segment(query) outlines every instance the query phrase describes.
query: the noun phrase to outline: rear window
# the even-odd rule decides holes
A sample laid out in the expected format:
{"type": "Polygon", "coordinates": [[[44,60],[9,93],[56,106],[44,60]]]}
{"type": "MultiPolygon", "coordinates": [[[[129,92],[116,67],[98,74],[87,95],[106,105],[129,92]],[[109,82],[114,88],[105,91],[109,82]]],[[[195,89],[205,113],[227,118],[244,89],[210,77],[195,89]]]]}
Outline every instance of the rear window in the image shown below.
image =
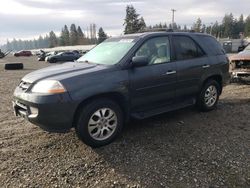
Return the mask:
{"type": "Polygon", "coordinates": [[[200,38],[199,39],[202,45],[206,46],[207,50],[208,48],[211,54],[212,52],[212,55],[223,55],[225,54],[224,50],[221,45],[215,38],[208,36],[200,36],[202,35],[196,37],[200,38]]]}

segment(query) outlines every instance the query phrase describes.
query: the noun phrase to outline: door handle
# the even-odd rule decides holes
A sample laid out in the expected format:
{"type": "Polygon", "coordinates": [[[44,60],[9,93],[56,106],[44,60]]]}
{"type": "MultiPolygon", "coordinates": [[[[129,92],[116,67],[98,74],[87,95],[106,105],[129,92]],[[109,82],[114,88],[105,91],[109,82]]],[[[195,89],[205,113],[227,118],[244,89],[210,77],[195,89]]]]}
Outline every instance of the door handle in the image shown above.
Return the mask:
{"type": "Polygon", "coordinates": [[[208,68],[211,66],[209,65],[203,65],[202,68],[205,68],[203,69],[208,68]]]}
{"type": "Polygon", "coordinates": [[[169,75],[176,74],[176,71],[168,71],[164,74],[169,75]]]}

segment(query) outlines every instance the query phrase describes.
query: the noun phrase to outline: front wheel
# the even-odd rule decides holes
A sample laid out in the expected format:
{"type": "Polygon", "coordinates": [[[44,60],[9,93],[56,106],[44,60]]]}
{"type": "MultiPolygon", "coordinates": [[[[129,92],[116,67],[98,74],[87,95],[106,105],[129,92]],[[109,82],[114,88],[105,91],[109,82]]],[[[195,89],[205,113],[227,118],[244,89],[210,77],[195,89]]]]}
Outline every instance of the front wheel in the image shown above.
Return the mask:
{"type": "Polygon", "coordinates": [[[204,84],[199,95],[197,99],[197,104],[200,110],[205,111],[209,111],[215,109],[217,105],[219,97],[220,91],[220,86],[217,81],[213,80],[210,80],[204,84]]]}
{"type": "Polygon", "coordinates": [[[111,143],[117,136],[120,133],[123,126],[123,115],[121,110],[119,106],[113,101],[109,99],[103,99],[98,99],[91,102],[85,105],[82,109],[79,116],[78,121],[76,128],[76,132],[78,136],[83,142],[92,147],[99,147],[111,143]]]}

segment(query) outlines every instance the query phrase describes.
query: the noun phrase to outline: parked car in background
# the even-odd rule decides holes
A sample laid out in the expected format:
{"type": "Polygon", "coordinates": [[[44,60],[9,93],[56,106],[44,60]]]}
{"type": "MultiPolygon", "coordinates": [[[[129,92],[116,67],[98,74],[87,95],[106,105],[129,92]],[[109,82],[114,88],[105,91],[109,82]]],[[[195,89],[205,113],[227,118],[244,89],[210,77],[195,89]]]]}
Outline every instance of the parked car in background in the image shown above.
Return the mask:
{"type": "Polygon", "coordinates": [[[53,52],[49,52],[41,51],[40,55],[38,55],[38,61],[45,61],[46,57],[53,56],[51,55],[56,55],[59,53],[55,51],[53,52]]]}
{"type": "Polygon", "coordinates": [[[50,63],[63,62],[72,62],[80,58],[82,56],[78,53],[74,52],[62,52],[60,53],[59,53],[55,55],[53,55],[46,57],[46,61],[50,63]]]}
{"type": "MultiPolygon", "coordinates": [[[[215,109],[224,85],[229,82],[229,61],[222,47],[214,37],[202,33],[155,32],[153,33],[143,33],[110,38],[94,48],[75,62],[45,68],[31,73],[25,76],[15,90],[13,105],[15,114],[24,117],[31,122],[50,132],[63,132],[75,127],[77,135],[87,144],[94,147],[106,145],[113,141],[121,131],[123,126],[131,117],[141,119],[196,104],[201,111],[209,111],[215,109]]],[[[72,56],[78,58],[71,52],[49,57],[54,62],[59,60],[68,61],[65,57],[72,56]]]]}
{"type": "Polygon", "coordinates": [[[240,79],[245,78],[250,78],[250,45],[248,45],[245,49],[237,54],[230,57],[230,62],[232,70],[232,74],[233,78],[237,79],[240,78],[240,79]]]}
{"type": "Polygon", "coordinates": [[[26,57],[31,56],[32,56],[32,52],[31,51],[27,51],[24,50],[14,53],[14,56],[18,57],[23,56],[28,56],[26,57]]]}

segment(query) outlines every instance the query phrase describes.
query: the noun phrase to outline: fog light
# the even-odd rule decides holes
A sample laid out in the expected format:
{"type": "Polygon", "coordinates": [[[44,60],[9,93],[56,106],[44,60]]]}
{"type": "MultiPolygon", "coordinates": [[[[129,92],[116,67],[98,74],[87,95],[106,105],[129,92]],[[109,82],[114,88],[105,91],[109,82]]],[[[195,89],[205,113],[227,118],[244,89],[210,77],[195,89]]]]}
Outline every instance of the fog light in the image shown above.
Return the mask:
{"type": "Polygon", "coordinates": [[[38,109],[34,107],[30,107],[30,109],[31,115],[30,113],[29,117],[33,117],[33,118],[38,116],[38,109]]]}

